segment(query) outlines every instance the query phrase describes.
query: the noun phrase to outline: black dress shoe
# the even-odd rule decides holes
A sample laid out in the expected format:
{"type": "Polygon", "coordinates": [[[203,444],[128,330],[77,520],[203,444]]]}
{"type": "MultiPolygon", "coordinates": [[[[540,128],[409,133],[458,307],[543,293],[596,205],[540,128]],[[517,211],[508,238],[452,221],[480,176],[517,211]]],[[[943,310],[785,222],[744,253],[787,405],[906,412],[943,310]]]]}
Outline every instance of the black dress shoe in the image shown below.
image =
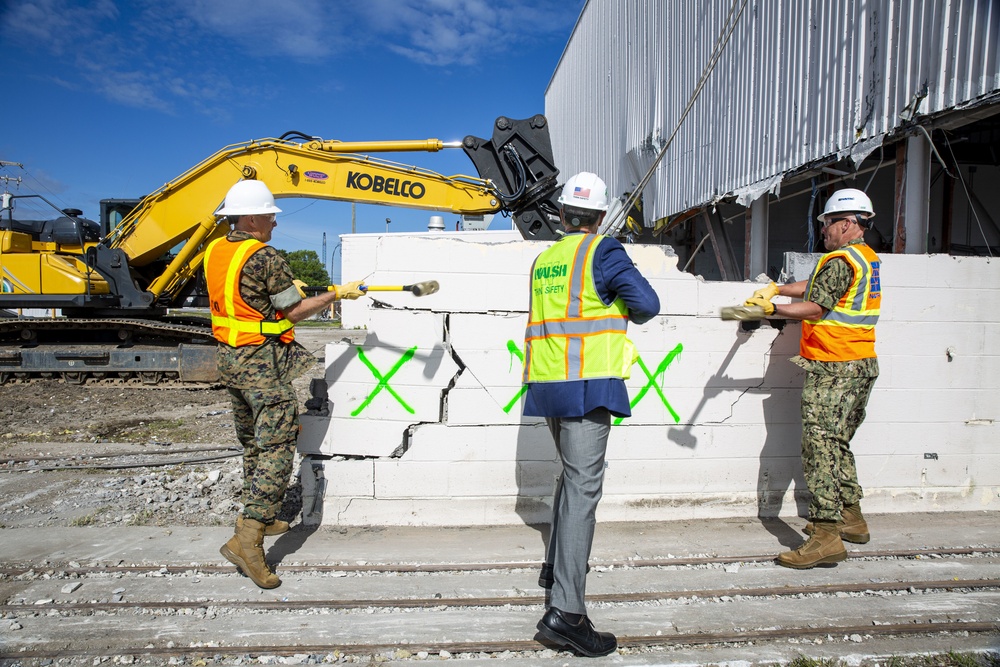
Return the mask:
{"type": "Polygon", "coordinates": [[[616,637],[610,633],[596,631],[587,615],[581,616],[578,622],[574,623],[568,620],[562,611],[551,606],[536,626],[541,636],[560,647],[569,647],[581,655],[588,657],[597,657],[607,655],[615,651],[617,647],[616,637]]]}

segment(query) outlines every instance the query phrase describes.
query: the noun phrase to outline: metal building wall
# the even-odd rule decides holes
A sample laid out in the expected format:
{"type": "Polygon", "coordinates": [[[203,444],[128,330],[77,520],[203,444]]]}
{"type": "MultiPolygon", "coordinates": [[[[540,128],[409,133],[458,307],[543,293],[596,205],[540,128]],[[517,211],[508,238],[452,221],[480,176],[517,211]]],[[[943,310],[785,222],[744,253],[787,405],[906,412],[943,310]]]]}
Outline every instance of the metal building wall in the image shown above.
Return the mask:
{"type": "MultiPolygon", "coordinates": [[[[915,100],[917,114],[930,114],[998,98],[1000,91],[1000,3],[995,0],[748,0],[720,60],[644,193],[648,221],[735,194],[743,205],[780,185],[782,174],[810,163],[853,155],[858,162],[901,126],[915,100]]],[[[602,175],[616,195],[631,189],[642,177],[677,124],[722,31],[735,1],[590,0],[584,8],[546,92],[546,104],[556,161],[565,175],[588,169],[602,175]]]]}

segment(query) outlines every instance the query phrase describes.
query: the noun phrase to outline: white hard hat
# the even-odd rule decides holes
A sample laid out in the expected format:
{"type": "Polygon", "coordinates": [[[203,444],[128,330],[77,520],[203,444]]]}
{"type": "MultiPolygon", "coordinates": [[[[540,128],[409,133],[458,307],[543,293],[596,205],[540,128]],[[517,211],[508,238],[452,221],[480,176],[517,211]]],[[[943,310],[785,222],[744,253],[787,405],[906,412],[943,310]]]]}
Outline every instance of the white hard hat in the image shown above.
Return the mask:
{"type": "Polygon", "coordinates": [[[282,211],[275,204],[275,199],[265,183],[258,180],[242,180],[233,185],[228,191],[222,208],[216,211],[216,215],[232,216],[237,215],[253,215],[278,213],[282,211]]]}
{"type": "Polygon", "coordinates": [[[827,201],[823,212],[816,217],[820,222],[825,222],[824,218],[830,214],[843,213],[856,213],[866,220],[875,216],[872,203],[869,197],[861,190],[848,188],[835,191],[827,201]]]}
{"type": "Polygon", "coordinates": [[[557,202],[564,206],[571,206],[579,208],[606,211],[608,206],[607,186],[603,180],[593,173],[587,172],[581,172],[568,179],[557,202]]]}

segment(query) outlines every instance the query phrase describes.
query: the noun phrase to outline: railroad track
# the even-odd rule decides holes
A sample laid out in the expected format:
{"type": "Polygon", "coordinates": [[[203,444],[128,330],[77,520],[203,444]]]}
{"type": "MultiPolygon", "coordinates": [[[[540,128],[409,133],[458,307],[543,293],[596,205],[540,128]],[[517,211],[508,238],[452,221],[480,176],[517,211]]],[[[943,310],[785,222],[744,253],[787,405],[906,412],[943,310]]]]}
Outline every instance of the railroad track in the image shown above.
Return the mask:
{"type": "MultiPolygon", "coordinates": [[[[188,659],[228,656],[350,656],[404,660],[418,655],[495,657],[515,653],[528,660],[542,660],[547,647],[532,636],[546,598],[534,584],[538,562],[401,564],[385,563],[282,565],[277,569],[287,582],[279,590],[259,591],[227,566],[213,564],[74,566],[38,562],[0,566],[0,589],[6,602],[0,612],[23,627],[9,637],[0,659],[25,661],[117,655],[188,659]],[[73,596],[98,599],[57,600],[55,589],[68,581],[83,585],[73,596]],[[428,593],[461,588],[471,591],[503,589],[504,595],[428,593]],[[127,591],[126,599],[105,599],[112,591],[127,591]],[[376,592],[369,596],[350,595],[358,590],[376,592]],[[204,628],[215,628],[207,642],[204,628]]],[[[770,555],[722,556],[592,562],[592,577],[599,574],[601,585],[587,595],[594,614],[619,634],[619,653],[755,645],[781,646],[800,642],[872,642],[878,639],[933,635],[949,646],[977,635],[991,642],[1000,635],[1000,587],[1000,553],[973,548],[851,552],[855,569],[827,570],[849,578],[825,583],[679,588],[676,579],[684,573],[702,573],[702,581],[718,581],[718,573],[738,562],[746,572],[762,576],[773,572],[770,555]],[[895,579],[870,576],[888,569],[905,575],[895,579]],[[926,577],[964,572],[971,576],[926,577]]]]}
{"type": "MultiPolygon", "coordinates": [[[[280,573],[430,573],[536,569],[541,565],[537,561],[516,562],[450,563],[340,563],[299,565],[279,565],[280,573]]],[[[132,565],[101,565],[83,566],[46,562],[39,564],[16,564],[0,565],[0,576],[15,577],[33,570],[56,571],[71,575],[84,575],[114,573],[135,574],[158,572],[164,574],[180,574],[194,570],[204,573],[232,572],[232,565],[207,564],[183,565],[136,564],[132,565]]],[[[590,567],[612,569],[617,567],[640,568],[655,568],[677,566],[725,565],[735,563],[762,563],[775,561],[773,555],[748,554],[748,555],[683,557],[671,558],[591,561],[590,567]]],[[[849,559],[911,559],[974,556],[1000,556],[993,548],[960,547],[956,548],[895,549],[888,550],[849,551],[849,559]]]]}
{"type": "MultiPolygon", "coordinates": [[[[544,594],[514,597],[444,598],[345,599],[263,600],[222,600],[127,602],[107,602],[7,604],[2,607],[7,612],[40,612],[149,611],[162,609],[237,608],[278,611],[335,609],[342,610],[361,610],[369,608],[433,608],[448,607],[461,608],[515,605],[520,606],[542,605],[545,601],[544,594]]],[[[727,596],[758,597],[771,597],[817,595],[833,595],[840,593],[908,592],[933,590],[980,589],[1000,590],[1000,579],[974,580],[952,580],[912,581],[812,586],[788,586],[739,589],[711,589],[591,595],[588,600],[595,603],[615,604],[696,598],[719,598],[727,596]]]]}
{"type": "Polygon", "coordinates": [[[207,446],[205,447],[164,448],[160,451],[140,450],[112,452],[98,454],[90,453],[72,457],[60,456],[27,456],[6,458],[0,464],[0,473],[32,473],[46,471],[69,470],[120,470],[134,468],[148,468],[215,461],[242,455],[242,448],[227,446],[207,446]],[[199,456],[186,456],[189,454],[196,454],[199,456]]]}
{"type": "MultiPolygon", "coordinates": [[[[398,644],[352,644],[348,643],[244,646],[138,647],[117,648],[114,652],[134,656],[185,657],[192,658],[246,654],[275,656],[314,655],[372,656],[394,654],[400,657],[408,657],[423,653],[442,656],[467,654],[496,656],[509,652],[536,652],[548,647],[539,641],[516,640],[484,642],[437,642],[398,644]],[[401,648],[405,650],[406,656],[399,655],[401,648]]],[[[934,633],[1000,633],[1000,624],[993,622],[956,622],[893,624],[872,627],[868,625],[834,626],[819,628],[788,628],[734,632],[677,634],[673,636],[617,636],[619,650],[659,647],[702,646],[714,644],[747,644],[763,641],[773,642],[790,639],[839,635],[847,636],[861,634],[884,637],[934,633]]],[[[53,659],[71,657],[89,657],[95,655],[94,650],[78,649],[30,650],[11,653],[0,652],[0,659],[53,659]]]]}

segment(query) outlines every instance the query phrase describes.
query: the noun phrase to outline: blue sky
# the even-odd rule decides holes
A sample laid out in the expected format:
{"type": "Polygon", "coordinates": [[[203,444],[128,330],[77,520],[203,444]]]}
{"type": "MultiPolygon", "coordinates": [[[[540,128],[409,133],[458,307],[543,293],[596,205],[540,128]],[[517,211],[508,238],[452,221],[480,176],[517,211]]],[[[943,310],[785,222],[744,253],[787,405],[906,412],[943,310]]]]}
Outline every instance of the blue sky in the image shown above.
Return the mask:
{"type": "MultiPolygon", "coordinates": [[[[3,168],[0,173],[25,178],[15,194],[39,193],[61,207],[80,207],[86,217],[97,219],[101,198],[143,196],[227,145],[256,138],[277,137],[290,130],[346,141],[424,139],[461,140],[466,134],[489,137],[497,115],[521,118],[544,112],[544,92],[585,0],[210,0],[20,0],[0,4],[0,30],[5,84],[0,160],[23,163],[25,169],[3,168]]],[[[323,231],[327,234],[328,262],[339,235],[351,232],[350,204],[285,198],[272,245],[288,250],[321,248],[323,231]]],[[[385,217],[392,217],[390,232],[425,230],[430,212],[357,205],[357,232],[385,232],[385,217]]],[[[475,168],[459,148],[437,153],[409,153],[384,157],[445,173],[475,174],[475,168]]],[[[40,217],[18,208],[18,217],[40,217]]],[[[445,215],[450,228],[458,217],[445,215]]]]}

